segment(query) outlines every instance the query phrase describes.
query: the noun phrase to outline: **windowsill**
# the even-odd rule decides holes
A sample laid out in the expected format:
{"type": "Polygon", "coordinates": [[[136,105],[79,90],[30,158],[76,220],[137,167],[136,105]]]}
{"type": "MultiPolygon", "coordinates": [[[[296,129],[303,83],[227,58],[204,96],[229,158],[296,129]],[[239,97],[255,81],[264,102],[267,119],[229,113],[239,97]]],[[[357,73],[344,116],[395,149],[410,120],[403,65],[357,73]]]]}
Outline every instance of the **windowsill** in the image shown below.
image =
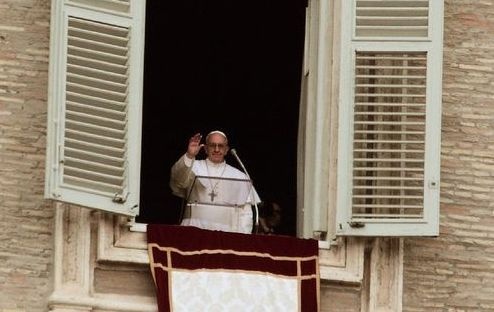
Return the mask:
{"type": "Polygon", "coordinates": [[[145,223],[137,223],[130,221],[126,224],[129,226],[129,230],[132,232],[147,232],[147,224],[145,223]]]}
{"type": "MultiPolygon", "coordinates": [[[[150,264],[147,250],[146,235],[147,223],[135,223],[133,219],[127,220],[121,217],[116,217],[109,214],[101,214],[99,220],[98,243],[98,261],[121,262],[137,263],[146,265],[150,264]]],[[[363,276],[363,244],[361,240],[357,239],[341,237],[325,241],[319,241],[320,266],[321,278],[340,282],[361,283],[363,276]]]]}
{"type": "MultiPolygon", "coordinates": [[[[339,246],[343,243],[342,242],[341,238],[335,238],[337,239],[329,240],[319,240],[318,243],[319,249],[325,249],[329,250],[330,249],[334,246],[339,246]]],[[[130,232],[145,233],[147,232],[147,224],[145,223],[138,223],[131,221],[130,220],[127,224],[128,227],[130,232]]]]}

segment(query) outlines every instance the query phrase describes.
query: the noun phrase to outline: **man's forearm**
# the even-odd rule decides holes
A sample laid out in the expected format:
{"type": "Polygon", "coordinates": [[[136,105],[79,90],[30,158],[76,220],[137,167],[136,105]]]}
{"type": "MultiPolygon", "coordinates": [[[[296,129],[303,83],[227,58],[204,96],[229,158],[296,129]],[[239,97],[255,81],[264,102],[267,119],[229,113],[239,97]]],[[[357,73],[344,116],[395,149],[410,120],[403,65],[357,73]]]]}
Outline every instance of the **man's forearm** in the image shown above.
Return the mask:
{"type": "Polygon", "coordinates": [[[173,165],[171,171],[170,186],[175,194],[179,196],[184,196],[185,192],[190,186],[194,178],[194,175],[192,171],[192,165],[194,160],[189,158],[184,155],[173,165]]]}

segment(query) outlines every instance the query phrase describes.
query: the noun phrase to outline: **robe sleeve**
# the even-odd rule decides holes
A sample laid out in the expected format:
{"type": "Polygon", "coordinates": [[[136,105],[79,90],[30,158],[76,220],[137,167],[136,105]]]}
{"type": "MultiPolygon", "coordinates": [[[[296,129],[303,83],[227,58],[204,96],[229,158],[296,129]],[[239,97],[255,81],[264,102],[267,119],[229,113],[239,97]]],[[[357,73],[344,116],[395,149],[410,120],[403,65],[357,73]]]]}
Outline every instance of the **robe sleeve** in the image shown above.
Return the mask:
{"type": "Polygon", "coordinates": [[[170,182],[170,186],[174,195],[184,198],[186,199],[187,191],[190,187],[194,181],[195,175],[192,170],[192,167],[194,160],[189,158],[184,154],[171,168],[170,182]]]}
{"type": "Polygon", "coordinates": [[[255,188],[253,187],[252,191],[253,195],[253,199],[251,194],[251,196],[249,196],[249,202],[253,203],[252,204],[256,203],[260,203],[261,201],[261,200],[255,188]]]}

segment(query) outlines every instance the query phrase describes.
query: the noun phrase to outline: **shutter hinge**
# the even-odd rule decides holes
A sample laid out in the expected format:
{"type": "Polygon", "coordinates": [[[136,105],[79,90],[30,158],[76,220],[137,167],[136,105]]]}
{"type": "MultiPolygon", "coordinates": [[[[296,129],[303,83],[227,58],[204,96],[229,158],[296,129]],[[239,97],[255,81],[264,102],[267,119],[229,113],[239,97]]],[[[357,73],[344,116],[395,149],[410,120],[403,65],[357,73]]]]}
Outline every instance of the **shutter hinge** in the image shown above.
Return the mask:
{"type": "Polygon", "coordinates": [[[433,180],[429,181],[429,188],[432,189],[438,189],[438,186],[439,184],[437,180],[433,180]]]}
{"type": "Polygon", "coordinates": [[[351,221],[353,222],[348,222],[349,226],[353,228],[363,228],[365,225],[365,223],[361,222],[351,221]]]}
{"type": "Polygon", "coordinates": [[[320,240],[322,241],[326,240],[327,235],[327,231],[313,231],[313,239],[320,240]]]}
{"type": "Polygon", "coordinates": [[[115,194],[112,200],[113,202],[121,204],[125,203],[127,200],[129,193],[126,194],[125,197],[120,194],[116,193],[118,194],[115,194]]]}

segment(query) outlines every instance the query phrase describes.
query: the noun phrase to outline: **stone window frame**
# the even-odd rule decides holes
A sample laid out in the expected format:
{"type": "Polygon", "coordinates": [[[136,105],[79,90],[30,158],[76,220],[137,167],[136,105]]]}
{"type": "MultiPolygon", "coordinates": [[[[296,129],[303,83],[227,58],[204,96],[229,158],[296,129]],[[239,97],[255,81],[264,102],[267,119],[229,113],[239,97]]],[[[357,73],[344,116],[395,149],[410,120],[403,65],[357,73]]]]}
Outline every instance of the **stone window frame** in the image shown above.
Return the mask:
{"type": "MultiPolygon", "coordinates": [[[[341,68],[337,66],[341,41],[339,33],[339,13],[345,1],[314,1],[309,1],[308,14],[308,42],[306,42],[306,58],[304,64],[304,74],[307,84],[307,101],[312,101],[313,105],[301,115],[306,118],[303,122],[308,126],[302,133],[301,140],[303,148],[300,152],[306,164],[298,170],[303,173],[304,188],[299,190],[300,200],[299,207],[312,207],[305,212],[299,211],[298,233],[304,237],[315,237],[315,234],[324,234],[319,236],[321,249],[321,278],[354,283],[359,283],[363,280],[364,262],[364,240],[356,238],[337,237],[335,225],[336,203],[329,198],[335,198],[337,193],[337,164],[336,157],[329,157],[337,152],[337,144],[331,139],[337,132],[337,128],[332,125],[337,124],[338,81],[332,77],[339,77],[341,68]],[[316,123],[310,123],[311,118],[316,118],[316,123]]],[[[102,213],[99,220],[97,261],[105,261],[146,263],[147,257],[144,232],[131,231],[132,219],[115,215],[109,215],[102,213]]],[[[64,1],[53,0],[53,34],[60,35],[61,29],[57,29],[57,15],[65,4],[75,10],[79,7],[86,11],[92,8],[86,4],[93,1],[64,1]]],[[[53,160],[49,153],[46,167],[51,168],[53,160]]],[[[51,102],[57,99],[53,94],[54,83],[51,83],[51,102]]],[[[47,171],[47,181],[53,181],[51,169],[47,171]]],[[[51,192],[47,191],[47,198],[58,199],[51,192]]],[[[56,70],[51,69],[51,75],[60,74],[60,69],[56,70]]],[[[108,8],[97,8],[97,11],[108,13],[108,8]]],[[[51,154],[58,149],[52,145],[49,149],[51,154]]],[[[137,53],[143,54],[143,49],[137,49],[137,53]]],[[[53,130],[49,130],[49,136],[54,136],[53,130]]],[[[117,15],[121,18],[125,13],[119,12],[117,15]]],[[[59,52],[56,57],[61,57],[65,54],[59,52]]],[[[85,204],[83,199],[79,204],[85,204]]]]}

